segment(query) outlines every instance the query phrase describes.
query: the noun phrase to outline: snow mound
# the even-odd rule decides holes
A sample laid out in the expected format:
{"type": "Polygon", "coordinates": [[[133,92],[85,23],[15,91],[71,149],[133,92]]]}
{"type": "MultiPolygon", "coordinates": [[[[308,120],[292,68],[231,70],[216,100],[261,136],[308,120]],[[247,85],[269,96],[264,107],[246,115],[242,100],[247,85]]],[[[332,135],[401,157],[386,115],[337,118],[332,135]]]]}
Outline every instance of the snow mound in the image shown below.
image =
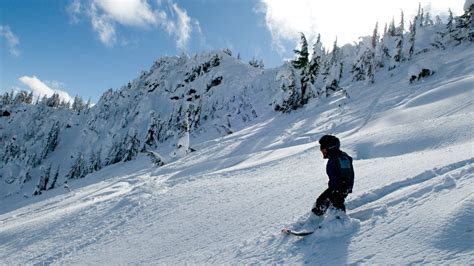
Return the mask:
{"type": "Polygon", "coordinates": [[[471,196],[464,200],[454,208],[450,216],[450,219],[445,221],[445,225],[441,226],[442,230],[436,234],[437,240],[433,243],[440,249],[444,250],[463,251],[474,250],[474,229],[474,224],[471,222],[474,221],[474,196],[471,196]],[[459,242],[467,244],[464,246],[460,246],[459,242]]]}
{"type": "Polygon", "coordinates": [[[360,221],[354,218],[349,217],[348,215],[342,212],[329,209],[325,215],[324,219],[319,226],[315,232],[314,237],[321,239],[330,239],[354,233],[359,229],[360,225],[360,221]]]}

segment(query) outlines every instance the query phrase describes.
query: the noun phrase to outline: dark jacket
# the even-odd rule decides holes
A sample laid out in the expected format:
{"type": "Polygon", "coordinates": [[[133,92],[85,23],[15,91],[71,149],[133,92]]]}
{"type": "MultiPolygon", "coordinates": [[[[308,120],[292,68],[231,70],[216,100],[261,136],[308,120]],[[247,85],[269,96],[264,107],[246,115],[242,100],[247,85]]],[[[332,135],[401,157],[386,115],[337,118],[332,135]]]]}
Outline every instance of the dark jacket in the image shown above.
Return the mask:
{"type": "Polygon", "coordinates": [[[335,190],[343,192],[351,193],[353,188],[354,180],[354,172],[352,162],[352,158],[344,152],[339,150],[335,150],[328,154],[328,161],[326,167],[326,171],[329,178],[328,186],[330,190],[335,190]]]}

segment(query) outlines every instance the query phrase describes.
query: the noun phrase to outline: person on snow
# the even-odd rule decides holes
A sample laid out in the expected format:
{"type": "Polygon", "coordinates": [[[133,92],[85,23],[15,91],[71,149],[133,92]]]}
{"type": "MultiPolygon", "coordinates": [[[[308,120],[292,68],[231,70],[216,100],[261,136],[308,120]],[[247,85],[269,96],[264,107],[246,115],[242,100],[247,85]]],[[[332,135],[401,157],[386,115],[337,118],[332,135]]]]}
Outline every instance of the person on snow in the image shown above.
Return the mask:
{"type": "Polygon", "coordinates": [[[345,212],[345,208],[344,201],[348,194],[352,192],[354,181],[354,171],[352,163],[352,158],[344,152],[340,150],[340,142],[337,137],[330,135],[325,135],[319,139],[320,149],[324,159],[328,159],[326,167],[326,171],[329,178],[328,187],[318,198],[313,206],[312,211],[314,214],[320,217],[324,214],[329,207],[345,212]]]}

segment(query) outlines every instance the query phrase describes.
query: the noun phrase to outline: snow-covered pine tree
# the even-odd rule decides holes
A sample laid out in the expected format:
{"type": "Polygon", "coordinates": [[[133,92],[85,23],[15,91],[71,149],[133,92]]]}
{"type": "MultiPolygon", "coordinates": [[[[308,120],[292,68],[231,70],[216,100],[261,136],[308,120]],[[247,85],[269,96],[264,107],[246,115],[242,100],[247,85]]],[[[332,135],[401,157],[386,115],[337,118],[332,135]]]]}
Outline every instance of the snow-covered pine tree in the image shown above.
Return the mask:
{"type": "Polygon", "coordinates": [[[375,73],[379,64],[377,56],[377,48],[380,44],[380,37],[378,31],[378,22],[376,22],[376,23],[371,40],[371,47],[369,56],[368,60],[369,62],[368,70],[367,74],[368,82],[372,84],[375,82],[375,73]]]}
{"type": "Polygon", "coordinates": [[[123,141],[123,140],[118,141],[116,137],[114,137],[114,140],[112,145],[110,149],[106,158],[105,163],[106,166],[114,164],[119,162],[122,161],[122,160],[124,156],[124,150],[122,145],[123,141]]]}
{"type": "Polygon", "coordinates": [[[388,37],[389,39],[388,32],[388,28],[387,24],[385,24],[384,31],[379,44],[376,51],[376,56],[378,64],[378,67],[382,68],[385,67],[386,61],[390,57],[389,50],[387,43],[388,37]]]}
{"type": "Polygon", "coordinates": [[[416,35],[417,27],[417,22],[418,18],[416,15],[413,22],[410,22],[410,28],[409,37],[409,41],[408,39],[409,44],[408,59],[411,59],[413,56],[415,48],[416,35]]]}
{"type": "Polygon", "coordinates": [[[28,93],[27,91],[19,91],[15,96],[13,102],[13,104],[20,104],[24,103],[27,104],[31,104],[33,100],[33,94],[32,92],[28,93]]]}
{"type": "MultiPolygon", "coordinates": [[[[445,49],[447,44],[448,43],[447,38],[449,35],[449,30],[450,26],[448,25],[453,25],[452,23],[453,19],[451,10],[449,8],[449,14],[447,22],[445,29],[441,31],[437,31],[435,35],[431,44],[434,47],[440,49],[445,49]]],[[[441,18],[439,24],[442,24],[441,18]]],[[[440,17],[438,16],[437,16],[438,18],[440,17]]]]}
{"type": "Polygon", "coordinates": [[[180,132],[178,136],[179,137],[176,147],[177,145],[177,149],[174,155],[180,158],[185,156],[189,153],[190,149],[190,140],[189,129],[190,131],[189,124],[189,112],[185,112],[187,113],[183,119],[180,132]]]}
{"type": "Polygon", "coordinates": [[[455,22],[453,14],[450,8],[449,11],[448,9],[449,14],[446,26],[446,33],[443,35],[448,37],[448,42],[452,39],[455,34],[455,22]]]}
{"type": "Polygon", "coordinates": [[[422,7],[421,9],[421,3],[419,3],[419,7],[418,12],[416,17],[416,19],[417,17],[416,22],[419,23],[418,27],[423,27],[424,25],[424,11],[422,7]]]}
{"type": "Polygon", "coordinates": [[[157,145],[158,137],[158,122],[155,111],[151,111],[150,114],[150,125],[149,123],[147,134],[141,151],[152,150],[156,149],[157,145]]]}
{"type": "Polygon", "coordinates": [[[47,185],[51,174],[51,170],[52,166],[50,164],[48,167],[44,169],[43,173],[40,178],[36,187],[34,194],[35,196],[37,195],[41,195],[42,193],[43,190],[44,192],[47,188],[47,185]]]}
{"type": "Polygon", "coordinates": [[[58,108],[60,105],[61,101],[60,97],[58,93],[54,93],[53,95],[46,100],[46,106],[54,108],[58,108]]]}
{"type": "Polygon", "coordinates": [[[327,72],[325,87],[325,92],[327,97],[332,93],[341,89],[339,84],[342,77],[343,69],[343,64],[341,51],[337,44],[337,38],[334,43],[332,52],[330,54],[331,56],[328,64],[326,74],[327,72]]]}
{"type": "Polygon", "coordinates": [[[452,12],[451,9],[448,9],[448,15],[449,13],[447,20],[446,26],[447,30],[448,33],[452,33],[455,29],[454,22],[454,17],[452,12]]]}
{"type": "Polygon", "coordinates": [[[474,22],[473,17],[474,9],[474,5],[472,2],[466,1],[465,8],[465,13],[460,16],[455,18],[455,24],[454,29],[451,35],[458,44],[465,40],[470,41],[474,41],[474,22]]]}
{"type": "Polygon", "coordinates": [[[430,12],[427,12],[424,19],[423,26],[431,26],[435,24],[431,17],[431,16],[430,12]]]}
{"type": "Polygon", "coordinates": [[[6,164],[10,161],[15,159],[19,157],[20,155],[20,147],[17,143],[16,137],[13,137],[13,138],[8,141],[7,141],[0,158],[2,159],[0,160],[6,164]]]}
{"type": "Polygon", "coordinates": [[[367,80],[368,83],[374,83],[375,79],[375,73],[378,63],[376,60],[376,49],[379,44],[378,27],[378,22],[377,22],[370,40],[367,38],[362,38],[357,47],[358,49],[354,62],[352,66],[353,79],[358,81],[363,80],[367,80]]]}
{"type": "Polygon", "coordinates": [[[264,69],[264,64],[263,60],[258,60],[254,57],[248,62],[250,66],[260,69],[264,69]]]}
{"type": "Polygon", "coordinates": [[[30,172],[31,174],[31,167],[27,166],[25,172],[24,170],[24,175],[20,177],[19,182],[22,185],[30,181],[31,181],[32,178],[30,172]]]}
{"type": "MultiPolygon", "coordinates": [[[[313,51],[311,59],[309,63],[309,80],[312,85],[315,85],[316,81],[318,78],[319,74],[320,74],[323,63],[323,59],[325,55],[325,52],[323,46],[321,42],[321,37],[319,33],[316,41],[313,46],[313,51]]],[[[318,95],[322,94],[321,93],[318,89],[317,91],[313,92],[313,94],[318,95]]]]}
{"type": "Polygon", "coordinates": [[[399,27],[396,28],[396,37],[397,37],[395,41],[395,50],[393,54],[394,61],[398,63],[404,60],[403,52],[404,40],[404,30],[405,32],[404,23],[404,14],[402,10],[401,13],[401,19],[399,27]]]}
{"type": "Polygon", "coordinates": [[[97,152],[92,152],[92,154],[90,160],[89,172],[94,172],[99,170],[103,167],[101,157],[102,149],[102,145],[97,152]]]}
{"type": "Polygon", "coordinates": [[[388,37],[384,37],[384,42],[388,49],[389,59],[389,64],[388,69],[391,70],[395,69],[400,63],[403,59],[403,47],[404,39],[403,35],[404,31],[404,15],[402,10],[401,15],[401,21],[399,26],[395,28],[394,18],[390,24],[388,32],[388,37]]]}
{"type": "Polygon", "coordinates": [[[135,128],[131,128],[125,139],[123,144],[124,148],[124,154],[123,161],[130,161],[134,159],[135,159],[139,152],[140,146],[140,141],[137,136],[138,134],[137,130],[135,128]]]}
{"type": "Polygon", "coordinates": [[[76,159],[72,165],[72,166],[67,175],[65,176],[69,179],[76,179],[81,178],[87,175],[88,173],[88,169],[87,169],[83,154],[81,153],[83,152],[78,152],[80,153],[76,154],[76,159]]]}
{"type": "Polygon", "coordinates": [[[86,109],[86,105],[85,105],[83,100],[81,96],[76,95],[73,102],[72,106],[72,110],[75,111],[79,113],[85,110],[86,109]]]}
{"type": "Polygon", "coordinates": [[[55,188],[59,175],[60,167],[59,164],[56,170],[50,185],[48,188],[48,190],[53,189],[55,188]]]}
{"type": "Polygon", "coordinates": [[[300,92],[297,88],[296,85],[295,69],[290,65],[286,65],[290,73],[282,83],[280,87],[284,94],[283,99],[281,105],[277,103],[275,106],[275,111],[280,111],[285,113],[298,108],[301,99],[300,92]]]}
{"type": "Polygon", "coordinates": [[[357,49],[356,56],[355,54],[353,65],[352,63],[352,68],[351,73],[352,71],[353,76],[352,80],[356,81],[365,80],[366,74],[366,56],[368,48],[364,43],[364,39],[362,39],[362,41],[358,44],[357,49]]]}
{"type": "Polygon", "coordinates": [[[42,158],[45,159],[50,153],[54,151],[58,143],[58,139],[60,131],[59,121],[55,121],[48,134],[46,142],[44,146],[42,154],[42,158]]]}
{"type": "Polygon", "coordinates": [[[5,92],[0,98],[0,107],[4,108],[2,107],[9,105],[13,103],[14,94],[13,91],[11,93],[5,92]]]}
{"type": "Polygon", "coordinates": [[[308,100],[307,89],[310,84],[308,84],[310,80],[310,70],[309,57],[308,46],[306,38],[304,33],[300,33],[300,46],[301,46],[300,50],[294,49],[295,54],[298,55],[296,59],[291,61],[292,66],[299,71],[300,80],[300,84],[301,90],[299,103],[295,107],[297,108],[306,104],[308,100]]]}

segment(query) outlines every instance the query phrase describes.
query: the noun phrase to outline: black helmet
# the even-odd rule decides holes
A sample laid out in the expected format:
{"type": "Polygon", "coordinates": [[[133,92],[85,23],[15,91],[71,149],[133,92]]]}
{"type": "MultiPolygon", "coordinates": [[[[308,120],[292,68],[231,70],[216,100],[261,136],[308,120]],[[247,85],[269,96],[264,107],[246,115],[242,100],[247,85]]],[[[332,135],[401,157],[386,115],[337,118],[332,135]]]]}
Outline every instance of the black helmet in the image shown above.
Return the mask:
{"type": "Polygon", "coordinates": [[[338,138],[334,136],[330,135],[324,135],[324,136],[320,138],[319,142],[321,147],[319,148],[324,149],[329,149],[327,150],[335,149],[339,149],[340,147],[340,142],[338,138]]]}

